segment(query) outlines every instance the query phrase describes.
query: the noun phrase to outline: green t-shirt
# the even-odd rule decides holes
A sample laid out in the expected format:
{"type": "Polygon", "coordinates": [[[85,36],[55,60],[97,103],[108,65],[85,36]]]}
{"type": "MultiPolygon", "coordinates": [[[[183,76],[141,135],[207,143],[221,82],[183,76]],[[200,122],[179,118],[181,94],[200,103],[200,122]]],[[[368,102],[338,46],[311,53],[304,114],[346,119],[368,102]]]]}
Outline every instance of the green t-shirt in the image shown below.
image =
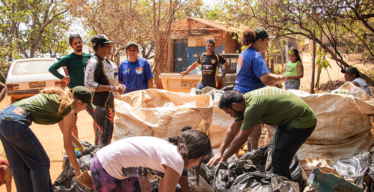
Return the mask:
{"type": "MultiPolygon", "coordinates": [[[[260,122],[270,125],[289,126],[297,128],[309,128],[317,124],[317,119],[314,111],[310,108],[306,102],[296,95],[289,91],[280,89],[273,87],[266,87],[259,89],[246,93],[245,95],[247,106],[244,113],[243,122],[241,130],[246,130],[252,128],[260,122]]],[[[235,117],[235,121],[239,121],[241,120],[235,117]]]]}
{"type": "Polygon", "coordinates": [[[44,125],[55,124],[62,120],[64,116],[68,115],[68,114],[72,109],[70,105],[62,114],[58,115],[57,114],[60,105],[58,102],[58,100],[60,96],[56,94],[38,94],[34,96],[14,103],[14,106],[18,106],[23,108],[29,112],[33,117],[36,124],[42,124],[44,125]]]}
{"type": "Polygon", "coordinates": [[[294,63],[293,63],[289,61],[286,65],[286,67],[285,74],[283,75],[288,76],[286,75],[290,76],[294,76],[298,75],[298,71],[297,64],[300,62],[298,61],[294,63]]]}
{"type": "Polygon", "coordinates": [[[82,55],[78,55],[73,52],[73,53],[61,58],[58,62],[54,63],[49,69],[50,72],[55,76],[61,80],[64,76],[57,71],[60,67],[66,67],[68,71],[70,79],[71,79],[70,83],[68,85],[69,88],[73,88],[77,86],[84,86],[84,68],[91,57],[91,55],[89,54],[83,53],[82,55]]]}

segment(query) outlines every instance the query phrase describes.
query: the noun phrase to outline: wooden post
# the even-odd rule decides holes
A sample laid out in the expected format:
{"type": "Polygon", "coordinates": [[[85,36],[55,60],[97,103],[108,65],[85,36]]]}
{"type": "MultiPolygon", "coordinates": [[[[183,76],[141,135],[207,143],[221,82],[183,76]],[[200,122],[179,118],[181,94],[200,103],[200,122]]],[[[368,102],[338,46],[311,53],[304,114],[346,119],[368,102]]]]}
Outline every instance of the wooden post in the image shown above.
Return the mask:
{"type": "MultiPolygon", "coordinates": [[[[315,41],[313,38],[313,44],[312,46],[313,50],[312,65],[312,72],[311,87],[311,94],[314,94],[315,93],[314,88],[315,71],[315,60],[316,52],[315,45],[315,41]]],[[[313,36],[315,38],[314,36],[315,32],[312,33],[314,33],[313,36]]]]}

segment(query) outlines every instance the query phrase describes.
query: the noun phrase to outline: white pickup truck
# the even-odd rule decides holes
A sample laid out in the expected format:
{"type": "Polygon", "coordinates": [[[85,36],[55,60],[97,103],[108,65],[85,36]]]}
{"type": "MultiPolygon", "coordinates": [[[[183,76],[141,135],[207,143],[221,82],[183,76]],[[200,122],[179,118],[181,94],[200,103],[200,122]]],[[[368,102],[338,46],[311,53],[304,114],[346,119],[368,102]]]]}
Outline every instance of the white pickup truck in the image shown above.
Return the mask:
{"type": "MultiPolygon", "coordinates": [[[[19,59],[14,61],[11,65],[7,76],[6,85],[8,90],[8,94],[11,98],[11,104],[23,98],[30,97],[39,93],[39,89],[40,90],[46,87],[52,87],[56,86],[61,87],[67,87],[66,82],[61,80],[57,78],[49,72],[49,67],[58,60],[54,58],[35,58],[31,59],[19,59]]],[[[66,74],[62,67],[57,71],[65,76],[66,74]]]]}

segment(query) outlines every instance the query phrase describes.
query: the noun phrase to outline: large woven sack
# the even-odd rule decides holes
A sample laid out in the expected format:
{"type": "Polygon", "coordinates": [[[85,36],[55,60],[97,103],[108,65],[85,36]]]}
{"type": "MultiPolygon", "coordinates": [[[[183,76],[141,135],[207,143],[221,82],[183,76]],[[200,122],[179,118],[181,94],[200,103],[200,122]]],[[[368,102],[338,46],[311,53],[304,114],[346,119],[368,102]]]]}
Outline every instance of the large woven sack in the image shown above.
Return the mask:
{"type": "Polygon", "coordinates": [[[115,107],[117,118],[114,123],[115,132],[114,139],[116,140],[127,137],[134,136],[153,136],[161,138],[178,135],[183,127],[188,125],[195,129],[203,131],[208,133],[208,131],[212,121],[212,115],[213,109],[211,99],[209,95],[192,95],[184,93],[179,93],[162,90],[152,89],[137,91],[125,94],[115,99],[115,107]]]}

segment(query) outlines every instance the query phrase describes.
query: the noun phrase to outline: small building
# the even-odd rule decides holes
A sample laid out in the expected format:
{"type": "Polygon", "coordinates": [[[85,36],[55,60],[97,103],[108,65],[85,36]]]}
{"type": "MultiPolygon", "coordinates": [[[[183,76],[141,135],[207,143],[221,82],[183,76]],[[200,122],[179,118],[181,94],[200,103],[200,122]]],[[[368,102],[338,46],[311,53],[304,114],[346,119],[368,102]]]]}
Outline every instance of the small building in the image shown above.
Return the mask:
{"type": "Polygon", "coordinates": [[[160,39],[159,43],[162,45],[167,41],[162,50],[160,57],[159,63],[156,69],[159,75],[161,73],[180,72],[185,71],[188,67],[196,61],[201,53],[206,52],[205,46],[206,40],[210,38],[214,39],[216,43],[215,48],[215,52],[221,54],[237,53],[240,49],[240,44],[237,39],[237,33],[233,28],[229,28],[215,21],[199,18],[187,17],[172,24],[171,29],[171,34],[168,39],[160,39]]]}

